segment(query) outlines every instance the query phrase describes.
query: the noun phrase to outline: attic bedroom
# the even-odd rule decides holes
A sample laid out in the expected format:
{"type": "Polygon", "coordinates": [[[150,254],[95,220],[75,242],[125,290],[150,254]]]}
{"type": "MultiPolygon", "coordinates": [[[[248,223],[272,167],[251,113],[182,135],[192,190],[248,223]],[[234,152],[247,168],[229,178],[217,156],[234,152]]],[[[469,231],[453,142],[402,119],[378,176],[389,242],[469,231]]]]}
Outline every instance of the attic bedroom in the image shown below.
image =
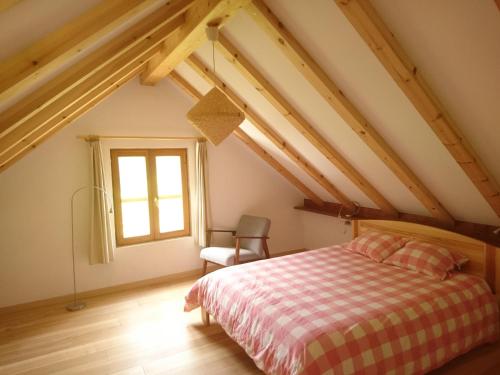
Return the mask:
{"type": "Polygon", "coordinates": [[[125,375],[176,374],[497,374],[500,370],[500,164],[500,105],[500,2],[496,0],[0,0],[0,374],[102,374],[125,375]]]}

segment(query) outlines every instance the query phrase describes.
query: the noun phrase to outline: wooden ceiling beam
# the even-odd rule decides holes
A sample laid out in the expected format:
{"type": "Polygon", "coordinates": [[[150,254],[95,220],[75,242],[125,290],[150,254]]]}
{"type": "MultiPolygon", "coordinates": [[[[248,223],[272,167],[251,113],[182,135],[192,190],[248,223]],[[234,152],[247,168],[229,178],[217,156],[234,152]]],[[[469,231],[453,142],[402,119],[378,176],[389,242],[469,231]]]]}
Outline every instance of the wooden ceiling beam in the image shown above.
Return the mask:
{"type": "Polygon", "coordinates": [[[382,64],[440,140],[495,212],[500,218],[500,186],[493,175],[486,167],[441,103],[424,80],[419,71],[375,10],[368,0],[336,0],[337,4],[356,30],[372,50],[382,64]]]}
{"type": "Polygon", "coordinates": [[[141,11],[153,4],[155,0],[107,0],[101,2],[97,5],[55,31],[42,38],[22,51],[0,62],[0,101],[4,100],[18,92],[42,76],[81,52],[94,42],[107,33],[122,24],[141,11]]]}
{"type": "Polygon", "coordinates": [[[220,35],[219,40],[217,44],[218,48],[229,62],[233,64],[237,69],[255,88],[260,93],[323,155],[339,170],[348,178],[379,207],[389,213],[397,214],[396,210],[388,200],[365,178],[336,150],[331,145],[284,97],[251,63],[224,35],[220,35]]]}
{"type": "Polygon", "coordinates": [[[203,96],[200,92],[185,79],[179,74],[174,70],[169,74],[168,78],[172,81],[186,93],[190,96],[196,101],[200,100],[203,96]]]}
{"type": "Polygon", "coordinates": [[[18,144],[15,148],[10,150],[9,152],[0,164],[0,173],[14,164],[36,148],[53,134],[68,124],[74,121],[93,108],[112,93],[139,74],[144,67],[144,64],[135,67],[128,73],[124,76],[112,81],[107,84],[107,88],[91,99],[83,100],[75,104],[73,110],[70,110],[64,115],[55,119],[29,136],[24,143],[18,144]]]}
{"type": "Polygon", "coordinates": [[[0,138],[0,166],[6,164],[16,156],[15,150],[24,149],[37,139],[41,138],[40,132],[48,133],[51,126],[68,117],[73,113],[78,111],[79,107],[84,106],[98,96],[111,85],[113,85],[137,67],[142,65],[159,51],[162,41],[182,25],[184,19],[182,14],[164,24],[125,52],[108,61],[106,65],[94,72],[85,79],[77,84],[56,100],[52,102],[41,111],[35,114],[13,130],[0,138]]]}
{"type": "Polygon", "coordinates": [[[160,8],[123,32],[110,41],[70,67],[50,81],[12,106],[0,113],[0,137],[11,131],[31,117],[42,111],[49,105],[66,94],[70,90],[93,74],[107,65],[113,60],[126,53],[133,47],[147,39],[150,34],[169,23],[172,19],[185,12],[192,4],[192,0],[182,0],[174,2],[170,2],[160,8]]]}
{"type": "MultiPolygon", "coordinates": [[[[433,216],[451,226],[454,220],[449,213],[432,193],[404,162],[354,105],[348,99],[331,78],[324,71],[265,4],[262,0],[255,0],[248,6],[247,11],[261,28],[265,31],[307,80],[363,141],[398,178],[433,216]]],[[[375,200],[371,190],[370,195],[365,192],[380,208],[385,208],[375,200]]],[[[321,143],[311,140],[312,143],[320,147],[321,143]]],[[[237,59],[233,55],[233,60],[241,60],[241,56],[237,59]]],[[[266,94],[264,89],[261,93],[266,94]]],[[[264,86],[263,82],[259,85],[264,86]]]]}
{"type": "Polygon", "coordinates": [[[196,57],[191,56],[185,61],[208,82],[212,83],[224,93],[245,115],[248,120],[277,147],[281,150],[300,168],[305,172],[334,197],[338,201],[347,206],[352,206],[351,200],[337,188],[319,171],[307,161],[307,159],[288,143],[262,118],[235,93],[218,77],[196,57]]]}
{"type": "Polygon", "coordinates": [[[146,69],[141,75],[141,82],[146,85],[154,85],[169,74],[179,63],[183,61],[197,49],[201,44],[207,40],[206,33],[206,28],[209,23],[217,24],[220,28],[239,9],[246,6],[250,0],[196,0],[194,5],[186,14],[186,23],[179,31],[166,40],[159,54],[152,59],[148,64],[146,69]]]}
{"type": "MultiPolygon", "coordinates": [[[[233,133],[245,144],[268,164],[279,173],[313,202],[318,206],[323,206],[324,203],[321,198],[304,184],[294,175],[289,171],[256,142],[246,133],[241,128],[237,128],[233,133]]],[[[197,100],[201,99],[202,95],[190,84],[182,77],[174,71],[169,74],[169,78],[173,81],[194,99],[197,100]]]]}

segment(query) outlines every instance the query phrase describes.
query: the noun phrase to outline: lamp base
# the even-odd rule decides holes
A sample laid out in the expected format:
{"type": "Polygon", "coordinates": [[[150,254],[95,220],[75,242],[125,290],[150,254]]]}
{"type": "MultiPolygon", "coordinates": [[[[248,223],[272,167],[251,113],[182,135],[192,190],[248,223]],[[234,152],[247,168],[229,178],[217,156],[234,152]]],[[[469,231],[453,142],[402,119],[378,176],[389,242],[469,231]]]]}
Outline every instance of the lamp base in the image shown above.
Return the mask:
{"type": "Polygon", "coordinates": [[[86,306],[87,305],[83,302],[79,301],[76,301],[66,305],[66,310],[72,312],[81,310],[85,308],[86,306]]]}

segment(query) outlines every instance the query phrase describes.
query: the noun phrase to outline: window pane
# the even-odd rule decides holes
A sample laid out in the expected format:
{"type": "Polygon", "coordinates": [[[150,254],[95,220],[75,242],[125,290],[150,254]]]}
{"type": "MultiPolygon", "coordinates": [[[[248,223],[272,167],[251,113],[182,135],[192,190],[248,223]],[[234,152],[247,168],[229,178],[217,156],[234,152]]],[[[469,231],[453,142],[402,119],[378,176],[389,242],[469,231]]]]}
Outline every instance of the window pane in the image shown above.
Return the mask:
{"type": "Polygon", "coordinates": [[[146,159],[144,156],[122,156],[118,158],[121,196],[122,219],[123,233],[124,238],[136,237],[150,234],[150,223],[147,180],[146,159]]]}
{"type": "Polygon", "coordinates": [[[150,234],[149,205],[147,200],[142,200],[140,201],[136,201],[122,202],[121,209],[122,207],[123,237],[126,238],[148,235],[150,234]]]}
{"type": "Polygon", "coordinates": [[[162,233],[180,230],[184,230],[184,226],[183,203],[182,198],[178,199],[159,199],[159,214],[160,232],[162,233]]]}
{"type": "Polygon", "coordinates": [[[181,157],[177,156],[156,156],[157,182],[158,194],[159,222],[160,232],[163,233],[185,229],[184,228],[183,197],[181,165],[181,157]]]}
{"type": "Polygon", "coordinates": [[[118,157],[120,182],[121,196],[122,201],[127,199],[142,198],[147,200],[148,194],[146,164],[146,158],[143,156],[123,156],[125,157],[118,157]]]}
{"type": "Polygon", "coordinates": [[[178,156],[157,156],[156,159],[157,176],[158,190],[159,197],[174,195],[182,196],[182,186],[181,163],[181,158],[178,156]]]}

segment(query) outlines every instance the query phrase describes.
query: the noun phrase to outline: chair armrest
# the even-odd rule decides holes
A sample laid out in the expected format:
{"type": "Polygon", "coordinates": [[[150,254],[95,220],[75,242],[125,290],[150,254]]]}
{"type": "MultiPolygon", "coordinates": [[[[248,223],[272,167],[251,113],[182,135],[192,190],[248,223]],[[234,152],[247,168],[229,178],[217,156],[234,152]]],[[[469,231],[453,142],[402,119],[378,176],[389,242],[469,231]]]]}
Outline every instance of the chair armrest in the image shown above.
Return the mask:
{"type": "Polygon", "coordinates": [[[223,232],[232,233],[234,235],[236,234],[236,230],[231,230],[215,229],[207,229],[207,232],[223,232]]]}
{"type": "Polygon", "coordinates": [[[238,235],[234,235],[235,238],[246,239],[269,239],[269,237],[265,236],[252,236],[238,235]]]}
{"type": "Polygon", "coordinates": [[[206,232],[207,239],[206,244],[207,247],[210,247],[212,234],[214,232],[231,233],[233,237],[236,233],[236,230],[222,229],[207,229],[206,232]]]}
{"type": "Polygon", "coordinates": [[[263,248],[267,259],[271,258],[270,257],[268,248],[266,240],[270,238],[267,236],[253,236],[239,235],[235,235],[236,243],[235,260],[235,264],[239,264],[240,241],[242,239],[261,239],[262,241],[263,248]]]}

